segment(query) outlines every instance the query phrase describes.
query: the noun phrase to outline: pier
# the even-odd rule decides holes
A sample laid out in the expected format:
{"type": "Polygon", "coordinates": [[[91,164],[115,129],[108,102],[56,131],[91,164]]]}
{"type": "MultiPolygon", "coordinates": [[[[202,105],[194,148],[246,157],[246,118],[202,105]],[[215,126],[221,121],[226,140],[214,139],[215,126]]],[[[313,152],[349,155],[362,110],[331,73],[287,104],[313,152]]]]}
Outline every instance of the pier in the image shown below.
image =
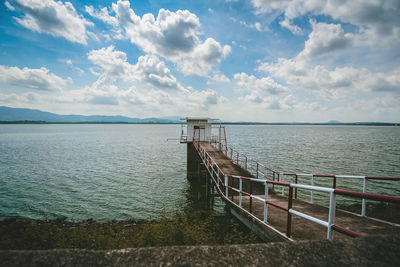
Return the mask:
{"type": "Polygon", "coordinates": [[[228,145],[224,126],[213,124],[214,120],[207,118],[185,118],[187,127],[186,132],[182,130],[180,141],[187,144],[187,175],[190,180],[201,180],[205,185],[205,196],[214,196],[213,191],[224,201],[232,214],[258,235],[262,239],[268,241],[281,241],[333,239],[351,238],[372,235],[388,235],[400,233],[400,225],[370,217],[366,215],[366,200],[380,201],[396,205],[400,204],[400,197],[375,194],[367,191],[368,181],[390,181],[396,184],[400,181],[400,177],[384,177],[316,174],[278,172],[240,153],[228,145]],[[359,214],[336,208],[337,196],[343,196],[359,199],[362,204],[359,214]],[[336,187],[337,179],[357,179],[363,182],[359,191],[344,190],[336,187]],[[317,192],[326,195],[328,205],[322,205],[314,202],[314,196],[317,192]],[[332,180],[331,187],[314,186],[316,178],[332,180]],[[299,177],[310,180],[305,184],[299,183],[299,177]],[[309,198],[303,198],[306,191],[309,198]],[[304,194],[300,199],[300,191],[304,194]]]}

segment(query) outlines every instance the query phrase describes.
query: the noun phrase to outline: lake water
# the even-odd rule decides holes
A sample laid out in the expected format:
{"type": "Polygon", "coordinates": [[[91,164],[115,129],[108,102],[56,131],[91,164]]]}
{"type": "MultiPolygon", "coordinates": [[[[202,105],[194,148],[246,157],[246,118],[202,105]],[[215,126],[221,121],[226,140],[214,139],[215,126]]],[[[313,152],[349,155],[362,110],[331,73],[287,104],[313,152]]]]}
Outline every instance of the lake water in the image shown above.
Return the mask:
{"type": "MultiPolygon", "coordinates": [[[[68,125],[43,125],[0,125],[0,220],[11,217],[18,217],[39,219],[48,218],[66,218],[77,221],[91,218],[98,220],[148,219],[157,217],[161,210],[171,213],[192,207],[191,187],[186,178],[186,146],[176,141],[166,141],[171,137],[179,137],[181,125],[132,125],[118,124],[68,125]]],[[[388,176],[400,176],[400,127],[322,126],[246,126],[232,125],[227,127],[228,141],[233,147],[266,165],[280,171],[311,173],[388,176]]],[[[400,183],[372,183],[368,183],[368,191],[383,194],[400,195],[400,183]]],[[[359,191],[363,187],[359,180],[338,181],[338,186],[359,191]]],[[[325,180],[317,180],[317,185],[331,184],[325,180]]],[[[221,202],[216,201],[216,209],[221,209],[221,202]]]]}

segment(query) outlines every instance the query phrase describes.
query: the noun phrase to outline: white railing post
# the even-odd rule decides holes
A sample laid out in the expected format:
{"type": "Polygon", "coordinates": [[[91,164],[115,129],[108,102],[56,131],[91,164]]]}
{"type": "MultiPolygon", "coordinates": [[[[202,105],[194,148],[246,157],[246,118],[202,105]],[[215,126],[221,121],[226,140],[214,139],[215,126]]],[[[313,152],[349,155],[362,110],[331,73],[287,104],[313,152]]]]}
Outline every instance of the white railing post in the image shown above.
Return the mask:
{"type": "MultiPolygon", "coordinates": [[[[362,200],[362,205],[361,216],[365,217],[363,216],[365,216],[366,206],[366,201],[364,197],[362,200]]],[[[366,193],[367,189],[367,180],[365,176],[364,175],[363,182],[363,193],[366,193]]]]}
{"type": "MultiPolygon", "coordinates": [[[[313,190],[311,190],[310,193],[310,203],[313,204],[313,190]]],[[[313,187],[314,185],[314,175],[312,175],[311,184],[313,187]]]]}
{"type": "MultiPolygon", "coordinates": [[[[282,173],[280,174],[281,178],[281,182],[284,182],[284,173],[282,173]]],[[[282,196],[284,196],[284,191],[285,187],[283,185],[282,187],[282,196]]]]}
{"type": "Polygon", "coordinates": [[[264,199],[265,197],[264,206],[264,222],[267,223],[267,214],[268,210],[267,208],[268,192],[268,184],[269,183],[265,182],[265,192],[264,199]]]}
{"type": "Polygon", "coordinates": [[[330,192],[330,199],[329,210],[328,225],[327,238],[328,240],[332,240],[333,236],[332,226],[334,223],[335,218],[336,202],[336,196],[334,192],[330,192]]]}
{"type": "Polygon", "coordinates": [[[226,193],[225,195],[228,199],[228,177],[229,176],[225,175],[225,185],[226,193]]]}
{"type": "Polygon", "coordinates": [[[217,167],[217,183],[219,189],[220,177],[220,170],[218,166],[217,167]]]}
{"type": "Polygon", "coordinates": [[[239,206],[242,207],[242,180],[243,179],[239,178],[239,191],[240,189],[239,196],[239,206]]]}

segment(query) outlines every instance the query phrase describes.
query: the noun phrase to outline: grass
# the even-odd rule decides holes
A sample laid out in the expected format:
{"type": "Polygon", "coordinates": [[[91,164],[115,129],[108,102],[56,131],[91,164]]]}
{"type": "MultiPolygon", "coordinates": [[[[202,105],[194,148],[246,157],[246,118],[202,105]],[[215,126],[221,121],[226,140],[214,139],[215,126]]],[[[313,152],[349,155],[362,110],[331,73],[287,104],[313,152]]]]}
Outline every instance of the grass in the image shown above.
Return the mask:
{"type": "Polygon", "coordinates": [[[133,221],[121,221],[99,222],[91,220],[80,222],[70,222],[63,220],[24,220],[8,219],[0,222],[0,249],[55,249],[68,248],[91,249],[117,249],[138,247],[184,245],[221,245],[255,243],[262,241],[244,226],[235,219],[228,216],[223,216],[208,212],[197,212],[190,214],[177,214],[170,218],[162,211],[158,220],[137,222],[133,221]]]}

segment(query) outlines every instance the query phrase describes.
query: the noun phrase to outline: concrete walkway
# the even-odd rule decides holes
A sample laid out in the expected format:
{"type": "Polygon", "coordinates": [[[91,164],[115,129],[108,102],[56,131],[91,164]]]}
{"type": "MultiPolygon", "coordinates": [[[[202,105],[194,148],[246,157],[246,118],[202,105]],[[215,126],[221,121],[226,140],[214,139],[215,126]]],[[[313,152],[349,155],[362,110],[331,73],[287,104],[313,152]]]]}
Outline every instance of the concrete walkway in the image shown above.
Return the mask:
{"type": "Polygon", "coordinates": [[[399,266],[400,258],[400,235],[389,236],[371,236],[353,239],[341,239],[332,241],[324,240],[271,243],[227,246],[176,246],[168,247],[136,248],[120,250],[99,251],[70,249],[37,251],[0,251],[0,265],[4,267],[13,266],[23,267],[28,266],[151,266],[336,266],[399,266]]]}

